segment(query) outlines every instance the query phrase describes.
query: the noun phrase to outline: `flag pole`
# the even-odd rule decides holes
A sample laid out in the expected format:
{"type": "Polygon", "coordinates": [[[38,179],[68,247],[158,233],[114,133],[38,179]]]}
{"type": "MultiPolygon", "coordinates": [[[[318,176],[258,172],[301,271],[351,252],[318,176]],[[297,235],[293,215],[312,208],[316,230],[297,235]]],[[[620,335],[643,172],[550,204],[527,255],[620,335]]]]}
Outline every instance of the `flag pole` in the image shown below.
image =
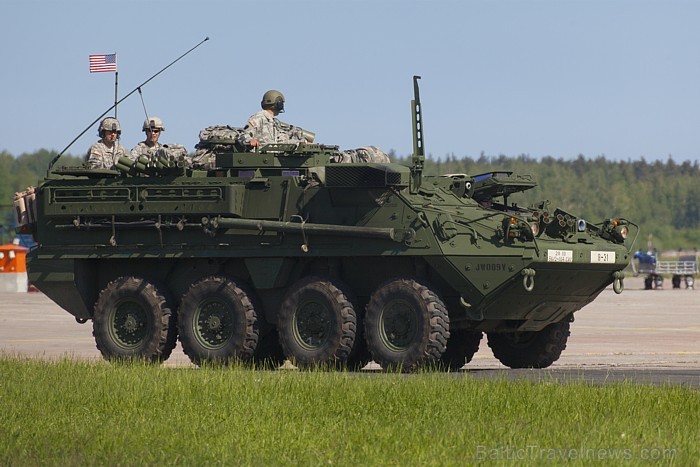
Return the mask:
{"type": "MultiPolygon", "coordinates": [[[[114,107],[114,117],[116,120],[117,116],[118,94],[118,71],[115,71],[115,86],[114,107]]],[[[115,53],[115,63],[116,61],[116,51],[115,53]]]]}

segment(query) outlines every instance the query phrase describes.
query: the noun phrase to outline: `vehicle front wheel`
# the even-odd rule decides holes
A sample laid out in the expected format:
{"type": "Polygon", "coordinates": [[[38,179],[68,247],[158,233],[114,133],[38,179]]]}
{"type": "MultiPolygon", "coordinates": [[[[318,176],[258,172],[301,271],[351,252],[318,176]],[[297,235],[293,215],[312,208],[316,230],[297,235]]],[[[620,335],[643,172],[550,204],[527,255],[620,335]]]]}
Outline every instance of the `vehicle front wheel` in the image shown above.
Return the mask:
{"type": "Polygon", "coordinates": [[[375,362],[379,363],[385,370],[393,371],[398,370],[409,372],[420,366],[438,362],[445,350],[450,336],[448,312],[444,304],[437,294],[426,286],[413,279],[397,279],[388,282],[379,287],[371,297],[367,307],[365,319],[365,334],[368,348],[375,362]]]}
{"type": "Polygon", "coordinates": [[[176,318],[163,293],[152,283],[145,279],[137,277],[121,277],[112,281],[100,292],[95,307],[93,319],[93,334],[98,349],[106,360],[139,359],[154,362],[166,361],[174,347],[176,318]]]}
{"type": "Polygon", "coordinates": [[[328,278],[310,276],[300,280],[290,288],[283,301],[278,317],[279,339],[286,356],[298,366],[307,367],[315,365],[344,365],[350,356],[356,336],[357,317],[353,303],[343,286],[328,278]]]}
{"type": "Polygon", "coordinates": [[[502,363],[511,368],[546,368],[558,359],[565,348],[570,332],[570,321],[567,319],[560,322],[550,324],[540,331],[500,333],[487,333],[489,346],[492,350],[495,357],[502,363]]]}

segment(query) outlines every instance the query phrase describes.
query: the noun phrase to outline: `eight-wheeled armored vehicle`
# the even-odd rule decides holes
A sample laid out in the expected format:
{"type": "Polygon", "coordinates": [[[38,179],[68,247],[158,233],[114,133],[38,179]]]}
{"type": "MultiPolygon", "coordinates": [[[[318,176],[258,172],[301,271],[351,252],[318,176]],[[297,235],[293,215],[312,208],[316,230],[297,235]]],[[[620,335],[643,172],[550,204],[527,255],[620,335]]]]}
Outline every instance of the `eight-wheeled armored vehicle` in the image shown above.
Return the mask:
{"type": "Polygon", "coordinates": [[[50,171],[43,183],[20,198],[19,217],[24,219],[18,231],[32,234],[39,245],[28,254],[29,281],[82,323],[91,320],[98,349],[106,359],[141,358],[156,361],[166,360],[178,341],[193,362],[288,358],[297,365],[361,365],[372,359],[385,368],[408,370],[432,364],[458,369],[473,357],[485,332],[494,355],[508,367],[546,367],[558,359],[566,344],[574,314],[610,285],[620,293],[633,242],[629,235],[636,226],[627,220],[613,217],[593,224],[544,202],[525,207],[510,202],[513,195],[537,186],[531,177],[502,170],[478,175],[458,174],[425,177],[422,119],[417,77],[412,102],[414,150],[410,166],[394,163],[336,163],[337,147],[318,144],[270,144],[253,152],[228,139],[200,141],[200,148],[210,148],[212,161],[204,170],[164,158],[123,163],[113,170],[62,168],[50,171]]]}

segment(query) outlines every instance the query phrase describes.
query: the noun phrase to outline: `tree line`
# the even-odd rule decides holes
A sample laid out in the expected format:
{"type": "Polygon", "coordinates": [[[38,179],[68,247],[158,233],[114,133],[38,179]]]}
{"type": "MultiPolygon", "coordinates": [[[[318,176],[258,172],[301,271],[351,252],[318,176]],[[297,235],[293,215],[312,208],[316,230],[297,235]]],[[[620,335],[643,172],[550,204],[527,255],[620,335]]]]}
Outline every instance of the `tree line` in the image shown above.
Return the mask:
{"type": "MultiPolygon", "coordinates": [[[[548,199],[552,205],[593,223],[614,217],[623,217],[640,226],[640,234],[634,247],[645,249],[648,236],[653,235],[654,247],[665,250],[700,247],[700,166],[698,161],[677,163],[670,157],[666,162],[658,161],[648,162],[644,160],[613,161],[600,157],[589,159],[582,155],[568,160],[549,157],[537,159],[524,155],[513,157],[502,156],[488,157],[482,154],[479,158],[448,156],[444,158],[427,158],[424,173],[431,175],[450,173],[463,173],[474,175],[495,170],[504,170],[533,175],[538,184],[536,188],[511,197],[509,201],[524,206],[548,199]]],[[[0,152],[0,196],[5,230],[11,230],[12,213],[11,208],[14,193],[31,185],[36,186],[46,175],[49,162],[56,156],[56,152],[42,149],[33,153],[25,153],[16,157],[6,151],[0,152]]],[[[63,155],[55,166],[77,166],[82,164],[83,157],[63,155]]],[[[410,165],[410,156],[400,156],[390,152],[391,160],[410,165]]]]}

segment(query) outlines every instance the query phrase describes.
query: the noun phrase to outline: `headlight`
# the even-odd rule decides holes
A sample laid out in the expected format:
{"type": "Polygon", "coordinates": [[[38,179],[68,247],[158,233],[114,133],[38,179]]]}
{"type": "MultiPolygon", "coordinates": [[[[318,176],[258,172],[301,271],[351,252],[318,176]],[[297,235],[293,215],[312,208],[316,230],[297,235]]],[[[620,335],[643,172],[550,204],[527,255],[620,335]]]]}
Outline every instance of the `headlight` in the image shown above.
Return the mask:
{"type": "Polygon", "coordinates": [[[615,229],[615,235],[623,241],[627,239],[628,238],[629,230],[627,225],[618,225],[615,229]]]}
{"type": "Polygon", "coordinates": [[[612,240],[619,243],[624,243],[628,237],[629,231],[628,222],[624,220],[620,220],[616,218],[606,220],[603,224],[601,235],[604,239],[612,240]]]}

